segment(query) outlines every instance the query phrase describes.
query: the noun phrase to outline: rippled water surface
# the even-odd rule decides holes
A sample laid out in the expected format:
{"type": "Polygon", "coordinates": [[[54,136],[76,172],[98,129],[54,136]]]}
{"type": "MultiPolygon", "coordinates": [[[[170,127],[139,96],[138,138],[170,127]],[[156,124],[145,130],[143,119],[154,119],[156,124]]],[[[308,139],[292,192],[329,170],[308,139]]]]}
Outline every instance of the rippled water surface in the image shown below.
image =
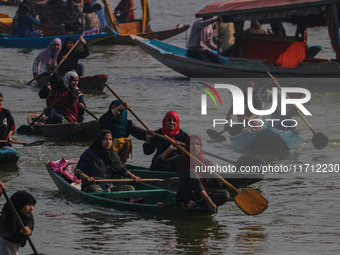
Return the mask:
{"type": "MultiPolygon", "coordinates": [[[[16,166],[0,166],[0,180],[5,182],[9,195],[22,188],[30,191],[38,201],[34,213],[36,224],[32,239],[38,251],[47,254],[149,254],[153,253],[170,254],[338,254],[339,250],[340,225],[338,217],[340,209],[339,173],[312,174],[311,172],[283,174],[274,173],[266,174],[264,180],[251,186],[269,200],[269,209],[257,216],[245,216],[232,201],[220,207],[217,215],[176,218],[147,217],[83,204],[74,204],[66,200],[58,190],[45,169],[44,163],[49,160],[78,157],[89,145],[91,141],[68,141],[49,138],[43,145],[32,147],[13,146],[23,154],[16,166]]],[[[189,123],[197,121],[188,114],[190,81],[161,64],[135,46],[90,46],[90,56],[84,61],[87,75],[102,73],[109,74],[109,84],[127,102],[152,130],[159,128],[165,112],[169,110],[175,110],[180,114],[182,128],[189,132],[190,128],[189,123]]],[[[297,151],[283,154],[279,153],[252,154],[270,164],[298,164],[339,163],[339,91],[338,87],[328,88],[313,87],[312,98],[307,107],[314,115],[308,118],[314,129],[326,133],[330,140],[328,147],[322,150],[316,150],[311,143],[312,133],[303,122],[299,128],[304,141],[297,151]]],[[[17,127],[26,124],[26,116],[30,113],[41,113],[45,105],[44,101],[38,98],[38,90],[24,84],[32,78],[31,63],[40,50],[0,49],[0,92],[5,95],[4,108],[10,109],[15,119],[17,127]]],[[[206,4],[214,2],[210,0],[163,1],[149,0],[152,27],[154,31],[176,27],[177,23],[191,24],[194,20],[194,14],[206,4]]],[[[114,96],[107,89],[102,93],[84,95],[89,109],[97,116],[103,115],[114,96]]],[[[326,29],[315,28],[309,32],[310,45],[323,45],[320,57],[334,58],[334,54],[329,42],[326,29]]],[[[205,149],[224,157],[235,160],[243,154],[231,148],[229,141],[217,144],[208,143],[205,135],[205,149]]],[[[133,158],[130,162],[136,165],[148,166],[152,157],[142,155],[141,141],[133,140],[134,148],[133,158]]],[[[184,33],[167,41],[184,47],[186,34],[184,33]]],[[[41,139],[41,137],[14,134],[16,139],[22,141],[33,141],[41,139]]],[[[1,6],[1,11],[13,15],[16,8],[1,6]]],[[[28,245],[22,250],[22,254],[30,253],[32,249],[28,245]]],[[[288,26],[287,31],[293,33],[293,28],[288,26]]],[[[2,197],[1,205],[5,204],[2,197]]]]}

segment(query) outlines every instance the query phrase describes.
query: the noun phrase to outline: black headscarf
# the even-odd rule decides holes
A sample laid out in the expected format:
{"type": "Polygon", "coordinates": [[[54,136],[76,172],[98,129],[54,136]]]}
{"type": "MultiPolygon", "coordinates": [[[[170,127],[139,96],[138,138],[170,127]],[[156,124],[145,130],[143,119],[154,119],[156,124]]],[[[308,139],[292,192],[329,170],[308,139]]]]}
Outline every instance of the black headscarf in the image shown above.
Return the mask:
{"type": "MultiPolygon", "coordinates": [[[[25,245],[27,237],[23,236],[21,232],[21,228],[16,219],[12,211],[8,202],[6,202],[2,210],[1,216],[2,226],[1,232],[5,233],[4,238],[14,243],[18,243],[22,247],[25,245]]],[[[29,226],[33,232],[34,226],[34,219],[32,214],[29,218],[21,215],[21,210],[24,206],[33,204],[35,206],[36,201],[32,195],[26,191],[22,190],[23,191],[18,191],[11,196],[10,199],[19,215],[24,226],[29,226]]]]}
{"type": "Polygon", "coordinates": [[[102,141],[104,138],[108,133],[112,135],[112,134],[109,130],[103,129],[99,131],[95,140],[90,147],[90,149],[93,149],[98,156],[103,159],[104,163],[110,166],[113,171],[116,171],[124,168],[123,164],[121,162],[119,157],[114,151],[112,146],[107,150],[103,148],[102,143],[102,141]]]}

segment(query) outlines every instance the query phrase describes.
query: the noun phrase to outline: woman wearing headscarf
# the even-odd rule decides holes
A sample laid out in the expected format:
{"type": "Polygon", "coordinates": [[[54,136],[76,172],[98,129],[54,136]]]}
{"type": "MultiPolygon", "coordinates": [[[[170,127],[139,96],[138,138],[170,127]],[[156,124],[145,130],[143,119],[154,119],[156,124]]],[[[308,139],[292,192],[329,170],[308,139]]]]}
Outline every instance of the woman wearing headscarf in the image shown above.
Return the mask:
{"type": "Polygon", "coordinates": [[[95,140],[89,148],[82,154],[75,170],[75,175],[82,180],[82,190],[86,192],[101,192],[104,190],[116,191],[127,190],[134,190],[133,186],[129,185],[114,186],[112,183],[102,183],[96,184],[95,179],[106,179],[115,178],[118,176],[122,176],[134,179],[135,182],[139,182],[142,180],[133,174],[124,167],[118,155],[114,151],[112,145],[112,135],[110,131],[103,129],[105,130],[100,130],[95,140]]]}
{"type": "Polygon", "coordinates": [[[52,90],[46,101],[48,107],[55,102],[54,106],[49,110],[48,114],[48,118],[47,122],[50,124],[60,123],[75,122],[82,122],[84,118],[83,117],[84,112],[85,104],[82,93],[77,88],[79,78],[76,72],[70,72],[66,73],[63,81],[60,76],[54,76],[50,79],[52,90]]]}
{"type": "Polygon", "coordinates": [[[101,25],[99,19],[97,15],[93,10],[90,2],[85,2],[83,7],[83,11],[84,29],[85,31],[97,29],[99,33],[101,30],[101,25]]]}
{"type": "MultiPolygon", "coordinates": [[[[111,102],[111,103],[107,112],[99,118],[100,129],[106,129],[111,131],[114,142],[114,148],[115,152],[119,155],[123,164],[125,164],[130,153],[132,153],[132,141],[128,138],[130,134],[136,138],[140,140],[145,140],[146,135],[142,132],[139,129],[132,121],[127,119],[127,109],[119,100],[115,100],[111,102]]],[[[124,103],[129,106],[127,102],[124,103]]]]}
{"type": "MultiPolygon", "coordinates": [[[[171,138],[177,141],[184,143],[188,137],[187,133],[180,129],[180,121],[177,112],[173,111],[168,111],[162,121],[162,128],[155,131],[155,133],[162,135],[166,134],[171,138]]],[[[143,145],[143,151],[145,155],[150,155],[156,151],[151,163],[150,170],[161,171],[163,170],[158,168],[158,169],[154,167],[154,163],[157,158],[170,146],[170,143],[166,140],[153,135],[147,134],[145,142],[143,145]]],[[[169,156],[173,156],[181,152],[175,151],[169,156]]]]}
{"type": "Polygon", "coordinates": [[[39,77],[42,73],[49,72],[56,68],[57,58],[61,50],[62,44],[61,40],[58,38],[54,38],[51,42],[47,48],[40,52],[38,56],[34,59],[32,67],[33,75],[34,78],[37,82],[38,87],[42,88],[45,85],[47,85],[49,77],[49,74],[43,77],[39,77]],[[46,77],[46,79],[43,78],[46,77]]]}
{"type": "MultiPolygon", "coordinates": [[[[174,156],[170,155],[178,149],[175,146],[171,145],[157,159],[154,164],[155,166],[168,171],[174,170],[178,171],[180,179],[176,195],[176,203],[185,203],[188,207],[199,206],[207,206],[210,211],[214,211],[216,207],[222,205],[228,201],[229,197],[229,193],[226,191],[217,191],[209,192],[208,182],[206,178],[209,177],[204,175],[203,171],[196,170],[196,167],[200,167],[200,164],[195,160],[185,154],[178,154],[174,156]]],[[[191,135],[186,140],[185,145],[185,149],[189,152],[201,162],[206,165],[214,165],[211,161],[205,159],[203,154],[201,137],[197,135],[191,135]]],[[[216,180],[215,178],[210,180],[216,180]]]]}
{"type": "MultiPolygon", "coordinates": [[[[60,66],[58,70],[58,73],[62,76],[64,76],[67,72],[75,70],[77,72],[78,76],[84,76],[84,67],[83,65],[78,63],[79,59],[81,59],[85,58],[89,56],[89,52],[85,39],[81,36],[81,41],[83,45],[83,51],[80,51],[75,48],[68,56],[60,66]]],[[[59,64],[63,58],[69,51],[73,46],[75,44],[75,40],[71,37],[67,37],[65,41],[59,54],[57,60],[59,64]]]]}
{"type": "MultiPolygon", "coordinates": [[[[29,193],[25,191],[18,191],[9,198],[13,204],[13,205],[25,227],[24,226],[23,230],[17,221],[13,212],[12,211],[8,202],[6,202],[2,210],[0,220],[0,254],[9,254],[14,255],[19,254],[19,248],[24,247],[26,243],[27,237],[31,235],[34,228],[34,220],[32,212],[33,212],[36,201],[33,196],[29,193]]],[[[1,189],[3,189],[5,185],[1,184],[1,189]]]]}

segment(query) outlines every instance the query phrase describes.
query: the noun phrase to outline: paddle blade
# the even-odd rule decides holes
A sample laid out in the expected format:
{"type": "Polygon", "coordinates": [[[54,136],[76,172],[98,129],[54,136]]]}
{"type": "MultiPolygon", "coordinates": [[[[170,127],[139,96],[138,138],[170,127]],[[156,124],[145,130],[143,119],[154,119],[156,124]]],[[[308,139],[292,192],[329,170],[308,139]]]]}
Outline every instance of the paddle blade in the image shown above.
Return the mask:
{"type": "Polygon", "coordinates": [[[225,136],[221,135],[221,133],[225,132],[223,131],[220,133],[219,133],[212,129],[209,129],[206,131],[209,137],[214,140],[220,142],[226,141],[226,140],[225,136]]]}
{"type": "Polygon", "coordinates": [[[17,133],[24,134],[33,134],[33,130],[30,126],[26,125],[24,125],[20,126],[17,130],[17,133]]]}
{"type": "Polygon", "coordinates": [[[328,141],[329,141],[327,136],[323,133],[319,132],[320,133],[317,133],[313,136],[312,141],[313,146],[317,149],[322,149],[326,147],[328,143],[328,141]]]}
{"type": "Polygon", "coordinates": [[[40,141],[36,141],[31,143],[28,143],[24,145],[25,147],[28,146],[36,146],[41,145],[45,143],[45,141],[41,140],[40,141]]]}
{"type": "Polygon", "coordinates": [[[235,198],[235,202],[237,205],[245,214],[250,215],[256,215],[262,213],[268,206],[268,201],[260,194],[256,191],[251,189],[247,189],[238,193],[235,198]]]}

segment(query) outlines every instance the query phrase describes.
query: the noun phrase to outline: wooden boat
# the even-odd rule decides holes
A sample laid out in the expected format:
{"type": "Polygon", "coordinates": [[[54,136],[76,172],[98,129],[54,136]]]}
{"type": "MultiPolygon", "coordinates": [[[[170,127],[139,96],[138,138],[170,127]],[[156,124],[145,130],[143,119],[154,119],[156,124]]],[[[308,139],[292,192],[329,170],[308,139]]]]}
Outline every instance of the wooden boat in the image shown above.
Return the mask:
{"type": "Polygon", "coordinates": [[[239,150],[246,151],[267,152],[288,151],[297,149],[298,147],[303,141],[302,137],[290,131],[284,131],[273,128],[264,128],[260,130],[253,132],[244,132],[235,136],[231,136],[230,140],[233,147],[239,150]]]}
{"type": "Polygon", "coordinates": [[[80,76],[78,86],[81,91],[86,92],[99,92],[103,91],[105,87],[105,83],[107,82],[108,76],[109,75],[103,74],[97,74],[99,75],[81,77],[80,76]]]}
{"type": "MultiPolygon", "coordinates": [[[[31,49],[46,48],[53,39],[57,37],[61,39],[63,44],[66,38],[71,37],[72,37],[76,40],[78,40],[81,35],[82,34],[75,34],[73,35],[50,36],[38,37],[10,37],[0,38],[0,47],[15,48],[26,48],[31,49]]],[[[103,40],[105,40],[111,37],[116,36],[117,33],[113,32],[109,33],[104,33],[85,35],[84,38],[86,40],[87,44],[93,44],[103,40]]]]}
{"type": "Polygon", "coordinates": [[[21,155],[21,153],[20,151],[5,149],[4,150],[0,150],[0,164],[4,163],[16,163],[19,159],[21,155]]]}
{"type": "Polygon", "coordinates": [[[5,5],[14,6],[18,6],[18,2],[16,1],[1,0],[0,1],[0,5],[5,5]]]}
{"type": "Polygon", "coordinates": [[[189,209],[181,206],[175,206],[175,193],[164,189],[160,189],[154,186],[143,183],[139,183],[134,184],[136,191],[105,192],[95,193],[87,193],[78,189],[67,181],[60,175],[55,172],[46,164],[47,170],[60,191],[65,195],[65,197],[73,202],[80,203],[87,203],[93,205],[97,205],[118,210],[135,212],[150,215],[162,215],[177,216],[197,214],[209,214],[207,208],[203,207],[198,207],[189,209]],[[136,198],[143,198],[138,202],[132,202],[136,198]]]}
{"type": "MultiPolygon", "coordinates": [[[[221,176],[234,186],[238,188],[241,187],[245,187],[263,180],[264,176],[264,174],[260,173],[219,173],[221,176]]],[[[170,179],[168,178],[178,177],[178,176],[177,172],[163,171],[150,171],[149,169],[141,167],[134,166],[132,165],[128,165],[128,167],[129,171],[142,178],[155,178],[170,179]]],[[[174,186],[175,183],[167,184],[169,183],[160,183],[156,186],[161,185],[165,188],[174,186]]]]}
{"type": "Polygon", "coordinates": [[[317,58],[306,58],[307,43],[302,37],[252,34],[243,33],[243,26],[245,21],[260,20],[262,24],[271,24],[277,22],[305,23],[307,27],[328,25],[331,43],[335,52],[340,56],[340,48],[337,44],[340,40],[337,1],[333,0],[326,1],[322,0],[305,0],[287,1],[275,0],[271,1],[265,0],[248,1],[244,0],[236,0],[232,1],[225,1],[209,5],[197,13],[195,17],[220,16],[232,16],[234,24],[237,29],[233,51],[230,57],[220,57],[220,63],[211,63],[190,58],[186,56],[186,49],[154,40],[145,40],[136,36],[130,36],[140,47],[156,59],[172,69],[188,77],[267,77],[267,71],[271,72],[276,77],[340,77],[340,67],[338,62],[334,60],[317,58]]]}
{"type": "MultiPolygon", "coordinates": [[[[144,38],[153,39],[164,40],[170,38],[179,34],[187,30],[191,26],[180,24],[174,28],[160,31],[153,31],[150,26],[150,16],[148,4],[146,0],[142,0],[142,10],[143,14],[142,18],[130,21],[124,22],[118,22],[112,12],[107,0],[103,0],[106,16],[109,22],[109,25],[113,30],[118,32],[119,34],[106,40],[101,41],[101,43],[108,44],[128,44],[133,45],[135,44],[129,36],[132,34],[138,35],[144,38]]],[[[60,26],[54,26],[51,25],[47,26],[35,26],[36,29],[42,30],[45,36],[60,36],[65,34],[63,30],[60,26]]],[[[2,28],[0,24],[0,32],[6,33],[10,33],[7,28],[2,28]]]]}
{"type": "MultiPolygon", "coordinates": [[[[99,131],[99,121],[97,120],[86,122],[80,123],[68,122],[70,123],[47,124],[39,121],[35,123],[31,126],[34,134],[49,137],[65,138],[80,139],[94,139],[99,131]]],[[[36,118],[39,115],[35,114],[32,114],[27,117],[28,124],[32,124],[32,119],[36,118]]]]}

